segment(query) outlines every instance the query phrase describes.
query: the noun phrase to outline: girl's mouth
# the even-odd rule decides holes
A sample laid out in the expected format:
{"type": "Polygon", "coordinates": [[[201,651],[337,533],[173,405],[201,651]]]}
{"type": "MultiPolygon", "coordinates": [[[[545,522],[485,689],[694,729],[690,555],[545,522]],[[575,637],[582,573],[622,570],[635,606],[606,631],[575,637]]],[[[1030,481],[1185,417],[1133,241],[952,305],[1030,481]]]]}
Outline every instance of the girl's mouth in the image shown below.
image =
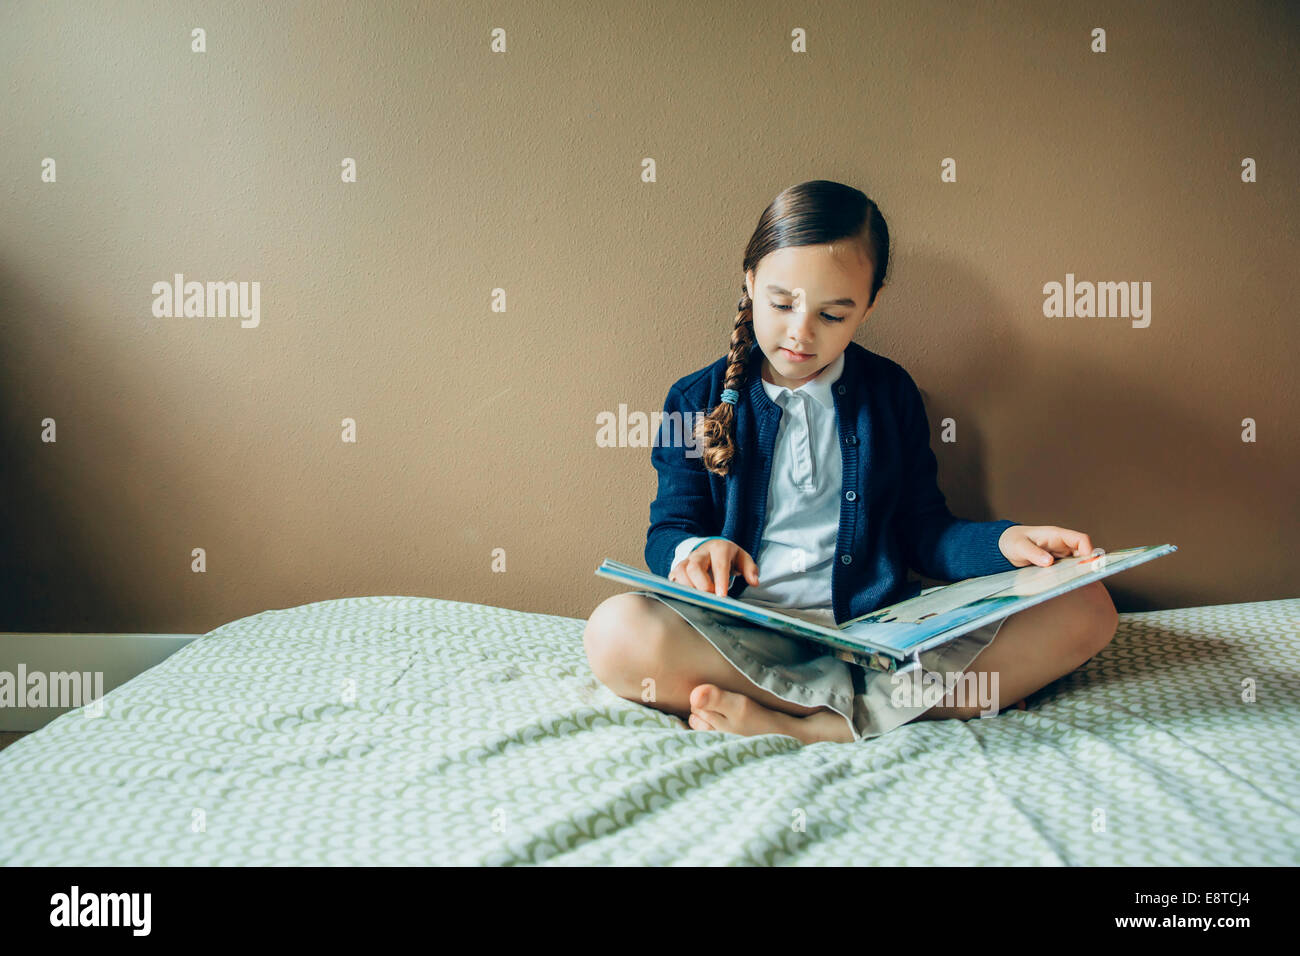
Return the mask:
{"type": "Polygon", "coordinates": [[[811,353],[797,353],[780,346],[779,352],[789,361],[798,363],[806,361],[815,356],[811,353]]]}

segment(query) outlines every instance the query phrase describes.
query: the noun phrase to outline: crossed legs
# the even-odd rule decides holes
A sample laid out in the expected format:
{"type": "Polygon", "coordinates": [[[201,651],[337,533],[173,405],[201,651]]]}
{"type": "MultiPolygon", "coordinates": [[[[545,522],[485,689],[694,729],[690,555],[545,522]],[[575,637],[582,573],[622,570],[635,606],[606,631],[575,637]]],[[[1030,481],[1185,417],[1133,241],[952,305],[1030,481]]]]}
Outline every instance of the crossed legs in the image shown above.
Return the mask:
{"type": "MultiPolygon", "coordinates": [[[[678,613],[658,600],[629,592],[607,598],[593,612],[584,631],[584,646],[595,676],[619,696],[674,714],[695,729],[743,733],[785,733],[805,741],[855,739],[844,718],[825,707],[805,707],[782,700],[754,683],[738,671],[678,613]]],[[[1004,622],[995,640],[977,656],[966,672],[998,671],[998,711],[1081,666],[1107,644],[1116,631],[1117,615],[1108,593],[1099,581],[1011,616],[1004,622]]],[[[969,719],[981,711],[977,704],[958,706],[954,690],[918,719],[969,719]]]]}
{"type": "MultiPolygon", "coordinates": [[[[983,682],[980,672],[998,674],[998,698],[994,708],[999,710],[1016,703],[1055,680],[1072,672],[1096,655],[1115,636],[1118,614],[1103,583],[1099,581],[1043,602],[1005,619],[995,639],[979,653],[963,673],[974,674],[977,681],[983,682]]],[[[954,688],[943,700],[916,719],[929,720],[954,718],[964,720],[977,716],[982,712],[978,704],[956,705],[954,688]]]]}

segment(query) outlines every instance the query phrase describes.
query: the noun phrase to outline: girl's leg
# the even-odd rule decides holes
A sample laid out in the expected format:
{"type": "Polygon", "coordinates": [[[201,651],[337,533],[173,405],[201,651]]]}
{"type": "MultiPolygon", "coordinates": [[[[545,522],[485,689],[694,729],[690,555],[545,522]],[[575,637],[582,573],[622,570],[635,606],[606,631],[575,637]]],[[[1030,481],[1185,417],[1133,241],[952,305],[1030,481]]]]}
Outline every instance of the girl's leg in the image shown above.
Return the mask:
{"type": "MultiPolygon", "coordinates": [[[[1076,669],[1100,651],[1114,637],[1118,616],[1111,599],[1102,582],[1098,581],[1054,598],[1007,618],[992,643],[982,650],[963,674],[998,673],[998,700],[994,702],[993,710],[1001,710],[1076,669]]],[[[917,720],[956,719],[965,720],[987,712],[968,698],[958,707],[954,687],[939,704],[922,714],[917,720]]],[[[971,686],[970,679],[962,679],[967,687],[971,686]]]]}
{"type": "Polygon", "coordinates": [[[699,684],[712,684],[725,691],[739,693],[768,708],[801,717],[829,709],[824,707],[806,707],[785,701],[750,681],[673,609],[655,599],[631,592],[609,597],[598,606],[588,620],[584,633],[584,644],[590,665],[597,678],[619,696],[651,706],[687,720],[691,712],[690,693],[699,684]]]}

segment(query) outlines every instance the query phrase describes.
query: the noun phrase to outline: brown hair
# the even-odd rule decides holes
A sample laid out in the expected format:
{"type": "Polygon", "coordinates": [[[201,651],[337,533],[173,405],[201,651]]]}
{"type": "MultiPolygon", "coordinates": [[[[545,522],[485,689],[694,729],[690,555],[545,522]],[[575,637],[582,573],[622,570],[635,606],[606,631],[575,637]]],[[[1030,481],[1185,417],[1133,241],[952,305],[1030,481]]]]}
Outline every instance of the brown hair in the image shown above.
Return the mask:
{"type": "MultiPolygon", "coordinates": [[[[846,239],[858,242],[873,266],[873,280],[868,306],[873,302],[887,272],[889,241],[886,223],[876,204],[861,191],[833,181],[815,180],[794,185],[781,192],[764,211],[747,245],[741,271],[756,270],[759,262],[772,251],[788,247],[827,244],[846,239]]],[[[734,438],[735,406],[721,401],[709,414],[698,420],[694,433],[706,470],[724,476],[729,473],[736,450],[734,438]]],[[[742,292],[733,326],[723,389],[742,389],[754,343],[752,301],[742,280],[742,292]]]]}

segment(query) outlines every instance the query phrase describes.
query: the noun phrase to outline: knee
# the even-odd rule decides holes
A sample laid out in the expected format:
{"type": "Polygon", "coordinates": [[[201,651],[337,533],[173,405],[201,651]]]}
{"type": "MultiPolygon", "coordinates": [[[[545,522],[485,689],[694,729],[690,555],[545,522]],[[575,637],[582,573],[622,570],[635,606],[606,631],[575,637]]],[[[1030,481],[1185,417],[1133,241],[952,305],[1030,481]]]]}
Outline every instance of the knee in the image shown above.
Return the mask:
{"type": "Polygon", "coordinates": [[[651,674],[660,646],[660,629],[648,603],[653,600],[633,593],[623,593],[608,598],[595,608],[583,631],[584,646],[590,667],[600,682],[620,694],[640,690],[631,686],[640,682],[640,676],[651,674]]]}
{"type": "Polygon", "coordinates": [[[1089,660],[1110,643],[1117,630],[1118,613],[1108,591],[1100,580],[1076,590],[1078,605],[1076,635],[1079,653],[1084,661],[1089,660]]]}

